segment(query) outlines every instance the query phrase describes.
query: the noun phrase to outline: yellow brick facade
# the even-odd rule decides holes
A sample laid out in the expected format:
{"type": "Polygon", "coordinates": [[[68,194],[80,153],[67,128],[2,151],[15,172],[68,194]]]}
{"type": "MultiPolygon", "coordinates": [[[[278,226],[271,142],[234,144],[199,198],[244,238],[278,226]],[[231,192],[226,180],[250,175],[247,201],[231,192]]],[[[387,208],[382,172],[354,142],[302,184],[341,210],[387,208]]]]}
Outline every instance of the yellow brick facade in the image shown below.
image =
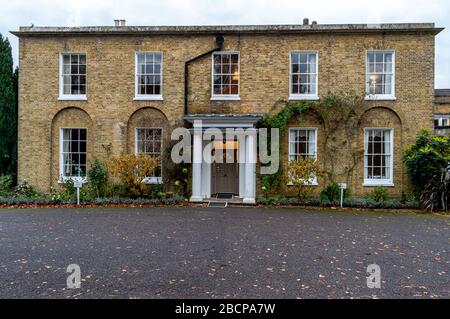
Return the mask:
{"type": "MultiPolygon", "coordinates": [[[[134,150],[134,128],[147,122],[148,126],[163,127],[166,141],[172,129],[183,124],[184,82],[184,62],[214,47],[215,34],[120,35],[110,34],[35,36],[24,35],[20,37],[19,165],[18,177],[45,192],[58,185],[59,163],[59,130],[63,127],[88,127],[88,162],[96,158],[107,161],[107,148],[115,154],[134,150]],[[159,51],[163,53],[163,101],[134,101],[136,51],[159,51]],[[87,101],[59,101],[59,57],[62,52],[85,52],[87,56],[87,101]]],[[[365,63],[367,50],[396,50],[396,101],[369,101],[361,112],[360,127],[354,139],[362,149],[364,127],[389,127],[394,129],[394,187],[390,188],[391,195],[399,197],[411,189],[401,160],[404,147],[413,142],[417,132],[424,128],[433,129],[434,74],[434,36],[432,32],[327,33],[277,34],[246,33],[240,34],[223,34],[225,41],[222,51],[240,51],[240,101],[211,101],[211,55],[194,63],[190,67],[189,97],[190,113],[269,113],[276,102],[289,96],[290,51],[318,51],[319,96],[323,98],[327,93],[352,90],[361,95],[365,93],[365,63]]],[[[361,161],[352,177],[350,187],[353,195],[361,195],[372,190],[363,186],[363,162],[361,161]]],[[[310,120],[290,122],[291,127],[318,127],[318,156],[320,160],[320,124],[310,120]]],[[[287,141],[283,141],[282,164],[286,164],[287,141]]],[[[324,187],[325,181],[321,181],[317,189],[324,187]]]]}

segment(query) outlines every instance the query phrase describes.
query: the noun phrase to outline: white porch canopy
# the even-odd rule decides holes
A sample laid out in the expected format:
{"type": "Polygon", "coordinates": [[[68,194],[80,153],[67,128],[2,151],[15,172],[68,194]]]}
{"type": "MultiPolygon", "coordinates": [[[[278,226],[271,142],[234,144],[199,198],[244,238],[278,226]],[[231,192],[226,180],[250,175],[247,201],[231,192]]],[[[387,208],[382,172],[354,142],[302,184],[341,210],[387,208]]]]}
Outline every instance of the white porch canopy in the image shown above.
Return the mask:
{"type": "Polygon", "coordinates": [[[243,200],[243,203],[252,204],[256,204],[256,173],[257,151],[257,137],[255,125],[262,117],[262,115],[256,114],[193,114],[185,116],[185,120],[193,124],[193,148],[192,152],[193,156],[192,179],[192,193],[191,202],[202,202],[211,197],[211,159],[205,161],[203,154],[204,147],[212,141],[210,140],[203,141],[203,134],[205,130],[212,128],[223,130],[228,128],[245,130],[245,136],[238,145],[239,170],[239,198],[243,200]]]}

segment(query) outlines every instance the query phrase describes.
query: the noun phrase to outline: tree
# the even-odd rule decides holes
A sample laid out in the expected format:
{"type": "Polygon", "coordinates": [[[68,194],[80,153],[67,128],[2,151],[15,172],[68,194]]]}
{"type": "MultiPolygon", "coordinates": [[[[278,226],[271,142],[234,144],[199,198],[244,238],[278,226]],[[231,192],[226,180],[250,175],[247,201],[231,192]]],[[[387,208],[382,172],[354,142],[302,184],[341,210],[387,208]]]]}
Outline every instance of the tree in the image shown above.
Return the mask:
{"type": "Polygon", "coordinates": [[[8,174],[16,177],[17,165],[17,118],[18,114],[17,105],[18,70],[14,71],[13,66],[12,50],[9,41],[0,34],[0,175],[4,175],[8,174]]]}

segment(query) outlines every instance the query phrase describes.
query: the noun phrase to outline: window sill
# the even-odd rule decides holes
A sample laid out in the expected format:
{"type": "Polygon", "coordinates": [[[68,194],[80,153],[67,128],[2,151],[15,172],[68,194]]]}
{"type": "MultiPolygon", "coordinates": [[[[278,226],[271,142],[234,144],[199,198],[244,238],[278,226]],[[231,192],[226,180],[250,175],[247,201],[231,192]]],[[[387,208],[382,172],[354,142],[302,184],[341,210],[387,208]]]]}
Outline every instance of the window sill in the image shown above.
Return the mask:
{"type": "Polygon", "coordinates": [[[163,95],[157,95],[153,96],[135,96],[133,100],[136,101],[162,101],[164,100],[162,96],[163,95]]]}
{"type": "Polygon", "coordinates": [[[159,185],[163,184],[163,182],[162,177],[148,177],[144,179],[143,178],[142,183],[150,185],[159,185]]]}
{"type": "Polygon", "coordinates": [[[290,95],[289,97],[289,101],[315,101],[320,100],[319,96],[315,95],[290,95]]]}
{"type": "MultiPolygon", "coordinates": [[[[316,187],[320,185],[319,184],[318,182],[312,182],[310,183],[305,183],[304,186],[316,187]]],[[[287,186],[291,187],[295,186],[294,184],[290,182],[290,183],[287,184],[287,186]]]]}
{"type": "Polygon", "coordinates": [[[241,100],[240,96],[212,96],[211,99],[211,101],[239,101],[241,100]]]}
{"type": "Polygon", "coordinates": [[[363,183],[363,187],[395,187],[394,183],[388,181],[384,182],[370,181],[366,181],[363,183]]]}
{"type": "Polygon", "coordinates": [[[392,95],[366,95],[365,100],[368,101],[396,101],[396,97],[392,95]]]}
{"type": "Polygon", "coordinates": [[[85,95],[76,95],[70,96],[66,95],[64,96],[59,96],[58,99],[60,101],[87,101],[87,96],[85,95]]]}

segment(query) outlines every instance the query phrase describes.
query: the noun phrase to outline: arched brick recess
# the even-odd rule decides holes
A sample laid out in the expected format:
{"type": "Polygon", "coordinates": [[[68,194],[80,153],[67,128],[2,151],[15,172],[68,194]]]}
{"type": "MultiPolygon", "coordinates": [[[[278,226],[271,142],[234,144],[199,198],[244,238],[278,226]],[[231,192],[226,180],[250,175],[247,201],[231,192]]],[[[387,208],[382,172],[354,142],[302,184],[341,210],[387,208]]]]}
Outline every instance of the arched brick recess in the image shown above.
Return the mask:
{"type": "MultiPolygon", "coordinates": [[[[357,134],[358,147],[362,152],[364,149],[364,128],[392,128],[394,136],[394,147],[393,151],[394,159],[394,187],[387,188],[392,197],[400,198],[405,190],[405,183],[403,159],[403,139],[402,120],[398,113],[391,109],[386,107],[374,107],[365,111],[360,117],[357,134]]],[[[363,187],[364,179],[364,160],[362,157],[357,166],[353,175],[352,195],[360,196],[371,192],[373,187],[363,187]]]]}
{"type": "Polygon", "coordinates": [[[54,187],[57,185],[60,178],[59,174],[60,156],[59,152],[60,148],[60,128],[87,128],[87,160],[88,168],[94,158],[94,138],[95,134],[92,119],[86,111],[76,107],[69,107],[61,110],[53,117],[51,128],[51,178],[50,185],[54,187]]]}

